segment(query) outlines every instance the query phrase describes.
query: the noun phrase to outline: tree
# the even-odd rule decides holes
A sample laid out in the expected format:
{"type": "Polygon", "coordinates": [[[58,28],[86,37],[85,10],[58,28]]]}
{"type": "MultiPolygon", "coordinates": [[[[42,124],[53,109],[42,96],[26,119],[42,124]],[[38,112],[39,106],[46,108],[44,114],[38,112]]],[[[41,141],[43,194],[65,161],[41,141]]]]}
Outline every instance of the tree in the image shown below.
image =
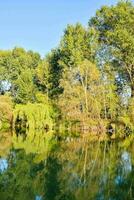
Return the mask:
{"type": "Polygon", "coordinates": [[[124,82],[131,87],[131,96],[133,96],[134,94],[134,7],[131,1],[120,1],[117,5],[109,7],[108,6],[104,6],[99,10],[97,11],[96,16],[92,18],[89,22],[89,26],[95,28],[96,31],[98,31],[99,37],[99,42],[103,52],[105,53],[104,50],[108,49],[110,54],[111,54],[111,59],[109,59],[109,61],[116,69],[118,73],[117,79],[120,83],[121,85],[123,81],[124,82]]]}
{"type": "Polygon", "coordinates": [[[36,82],[39,90],[43,92],[44,93],[46,93],[48,98],[53,99],[59,98],[58,97],[61,92],[62,94],[62,89],[60,86],[60,79],[62,75],[62,67],[59,62],[61,56],[60,55],[60,51],[61,50],[57,49],[55,50],[54,50],[49,54],[46,57],[46,58],[41,61],[38,66],[36,70],[36,82]]]}
{"type": "Polygon", "coordinates": [[[101,91],[102,93],[102,88],[100,80],[100,73],[95,64],[87,60],[84,60],[81,64],[76,67],[75,66],[72,70],[67,67],[64,71],[63,77],[61,81],[61,84],[64,89],[64,90],[63,94],[61,94],[59,102],[59,104],[62,110],[63,114],[63,115],[67,117],[67,119],[77,120],[85,123],[88,124],[90,119],[95,120],[101,119],[100,118],[100,113],[102,108],[101,103],[102,98],[101,91]]]}
{"type": "MultiPolygon", "coordinates": [[[[36,88],[35,84],[34,86],[35,78],[35,69],[37,66],[40,60],[40,57],[38,53],[34,53],[31,51],[26,51],[22,48],[15,48],[11,51],[1,51],[0,54],[0,77],[1,83],[5,83],[9,86],[8,89],[11,93],[11,95],[14,99],[16,101],[20,102],[24,102],[31,101],[31,97],[30,94],[33,93],[33,87],[36,88]],[[23,96],[27,96],[26,98],[23,96]],[[30,97],[28,100],[28,96],[30,97]],[[23,98],[25,99],[20,99],[23,98]],[[29,84],[29,88],[28,86],[29,84]]],[[[4,88],[1,87],[4,92],[6,91],[6,88],[2,87],[4,88]]],[[[32,96],[32,100],[33,102],[33,98],[32,96]]]]}
{"type": "Polygon", "coordinates": [[[29,102],[34,102],[36,101],[35,97],[36,91],[36,85],[34,85],[33,79],[33,75],[30,69],[25,69],[27,70],[22,71],[15,83],[16,91],[16,93],[14,97],[16,103],[23,103],[25,104],[29,102]]]}
{"type": "Polygon", "coordinates": [[[13,112],[13,108],[12,101],[10,97],[5,95],[0,95],[0,129],[8,129],[12,126],[13,112]]]}
{"type": "Polygon", "coordinates": [[[81,24],[77,23],[76,25],[68,25],[64,32],[64,35],[62,39],[61,40],[60,48],[61,52],[61,61],[69,67],[76,66],[81,63],[84,59],[90,59],[94,57],[94,55],[96,47],[96,34],[94,31],[94,29],[86,30],[81,24]]]}

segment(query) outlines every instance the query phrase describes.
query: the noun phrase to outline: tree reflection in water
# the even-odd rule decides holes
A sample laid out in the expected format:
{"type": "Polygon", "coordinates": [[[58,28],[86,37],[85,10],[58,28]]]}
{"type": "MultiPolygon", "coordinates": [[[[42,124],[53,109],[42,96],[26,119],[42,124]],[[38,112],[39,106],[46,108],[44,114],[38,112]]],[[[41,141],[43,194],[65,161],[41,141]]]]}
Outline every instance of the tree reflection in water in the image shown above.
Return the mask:
{"type": "MultiPolygon", "coordinates": [[[[129,200],[134,199],[134,157],[133,159],[134,146],[132,145],[128,148],[122,147],[122,142],[93,142],[81,140],[82,141],[75,140],[68,142],[54,142],[49,149],[49,153],[46,154],[45,143],[39,144],[39,140],[35,142],[33,138],[37,139],[36,135],[33,136],[31,144],[29,141],[20,141],[14,140],[14,146],[10,151],[6,158],[4,156],[0,161],[0,199],[5,200],[71,200],[106,200],[129,200]],[[33,146],[34,142],[35,147],[33,152],[27,150],[32,149],[29,145],[33,146]]],[[[29,140],[29,138],[25,139],[29,140]]]]}

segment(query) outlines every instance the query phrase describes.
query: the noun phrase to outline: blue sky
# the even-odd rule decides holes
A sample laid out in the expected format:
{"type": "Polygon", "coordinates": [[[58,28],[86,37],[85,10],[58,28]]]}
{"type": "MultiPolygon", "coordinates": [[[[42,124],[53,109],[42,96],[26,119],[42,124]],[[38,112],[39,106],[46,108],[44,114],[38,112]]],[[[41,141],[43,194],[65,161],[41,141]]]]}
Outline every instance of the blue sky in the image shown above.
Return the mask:
{"type": "Polygon", "coordinates": [[[94,15],[97,9],[104,5],[108,5],[115,4],[118,0],[0,0],[0,49],[9,49],[15,46],[19,46],[39,52],[41,55],[45,55],[48,52],[53,48],[57,46],[59,42],[65,28],[67,24],[73,24],[77,22],[81,22],[82,24],[86,26],[88,21],[90,17],[94,15]]]}

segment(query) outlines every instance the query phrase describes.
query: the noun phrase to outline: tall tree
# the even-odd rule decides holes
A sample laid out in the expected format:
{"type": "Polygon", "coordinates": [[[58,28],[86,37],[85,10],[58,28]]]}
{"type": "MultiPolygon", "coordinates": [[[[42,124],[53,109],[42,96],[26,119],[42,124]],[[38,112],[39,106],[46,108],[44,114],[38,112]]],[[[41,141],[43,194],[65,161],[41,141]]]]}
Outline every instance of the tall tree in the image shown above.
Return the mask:
{"type": "Polygon", "coordinates": [[[61,60],[69,67],[76,66],[81,63],[84,59],[89,59],[93,58],[95,52],[96,44],[96,34],[94,30],[94,29],[89,30],[84,28],[81,24],[77,23],[76,25],[68,25],[64,32],[64,35],[61,41],[60,47],[61,53],[61,60]]]}
{"type": "Polygon", "coordinates": [[[7,91],[6,90],[6,89],[10,90],[11,94],[15,101],[20,102],[24,102],[31,101],[32,98],[32,102],[34,97],[31,97],[30,94],[32,95],[33,91],[33,87],[37,87],[34,85],[35,81],[35,69],[40,61],[40,55],[31,51],[26,51],[22,48],[15,48],[11,51],[1,51],[0,54],[0,74],[1,90],[7,91]],[[26,99],[24,96],[27,96],[26,99]],[[29,99],[28,97],[29,95],[29,99]]]}
{"type": "Polygon", "coordinates": [[[64,70],[63,77],[61,80],[61,84],[64,89],[64,91],[61,95],[59,100],[59,104],[62,110],[63,114],[64,117],[65,115],[67,119],[77,120],[81,121],[86,122],[90,119],[100,119],[101,105],[102,96],[101,94],[102,90],[102,86],[100,80],[100,73],[95,64],[94,64],[87,60],[85,60],[79,65],[71,69],[67,67],[64,70]]]}
{"type": "Polygon", "coordinates": [[[61,92],[62,94],[62,89],[60,86],[60,81],[62,74],[62,67],[60,63],[61,55],[61,53],[59,49],[54,49],[56,50],[52,50],[51,53],[46,56],[39,64],[36,70],[36,79],[39,90],[47,94],[48,98],[52,99],[56,99],[59,95],[61,92]]]}
{"type": "Polygon", "coordinates": [[[118,73],[118,78],[117,76],[118,83],[122,84],[122,82],[124,82],[130,86],[131,90],[131,96],[134,96],[134,7],[132,2],[130,1],[120,1],[117,5],[108,7],[109,6],[104,6],[99,10],[96,12],[96,16],[92,18],[89,22],[89,26],[96,29],[95,30],[99,32],[99,41],[100,45],[102,48],[103,53],[105,53],[106,49],[108,50],[111,55],[111,59],[109,59],[109,60],[116,69],[118,73]]]}

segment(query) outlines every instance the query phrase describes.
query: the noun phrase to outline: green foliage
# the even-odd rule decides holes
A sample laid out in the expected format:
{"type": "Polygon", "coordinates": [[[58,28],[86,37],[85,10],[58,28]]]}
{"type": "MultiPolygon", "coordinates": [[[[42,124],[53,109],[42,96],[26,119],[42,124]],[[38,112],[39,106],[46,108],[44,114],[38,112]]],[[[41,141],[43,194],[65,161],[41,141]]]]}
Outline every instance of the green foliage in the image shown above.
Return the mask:
{"type": "Polygon", "coordinates": [[[37,103],[33,104],[29,103],[25,105],[17,104],[14,111],[14,120],[13,125],[14,123],[14,129],[15,127],[16,131],[23,130],[24,128],[24,132],[29,133],[29,132],[34,134],[35,130],[43,130],[47,129],[51,130],[53,125],[53,118],[52,120],[53,111],[51,106],[47,104],[37,103]]]}
{"type": "MultiPolygon", "coordinates": [[[[0,54],[0,81],[6,81],[10,87],[9,88],[11,95],[14,99],[15,102],[20,103],[26,103],[29,101],[33,102],[34,100],[34,96],[33,87],[36,88],[36,86],[34,84],[35,75],[34,72],[40,60],[40,58],[39,54],[35,53],[34,53],[31,51],[25,51],[24,49],[20,48],[15,48],[11,51],[1,51],[0,54]],[[28,87],[29,84],[29,89],[28,87]],[[32,94],[33,92],[33,96],[32,94]]],[[[3,87],[3,91],[5,92],[6,91],[3,87]]]]}
{"type": "Polygon", "coordinates": [[[60,50],[59,49],[55,49],[57,50],[54,50],[49,54],[46,56],[46,58],[41,61],[38,66],[36,70],[36,79],[39,90],[47,94],[47,97],[51,99],[57,99],[59,95],[60,94],[62,93],[62,89],[60,86],[60,79],[62,75],[62,67],[59,63],[61,56],[60,50]]]}
{"type": "Polygon", "coordinates": [[[91,59],[93,56],[93,52],[95,49],[92,51],[92,49],[91,45],[95,47],[95,45],[94,45],[96,40],[95,39],[95,32],[92,31],[94,30],[86,30],[81,24],[77,23],[76,25],[68,25],[64,32],[64,35],[61,41],[60,47],[61,51],[61,60],[69,67],[76,66],[81,63],[84,59],[91,59]]]}
{"type": "MultiPolygon", "coordinates": [[[[65,30],[59,46],[53,50],[44,58],[40,58],[39,54],[32,51],[26,51],[22,48],[15,48],[9,51],[0,51],[0,93],[4,94],[8,93],[11,97],[15,106],[14,115],[14,126],[18,129],[22,129],[21,132],[34,131],[38,129],[43,130],[47,126],[51,129],[54,124],[58,125],[63,128],[66,123],[68,128],[73,125],[77,126],[77,121],[80,125],[80,128],[90,131],[95,130],[100,133],[105,132],[107,125],[114,123],[116,126],[116,132],[133,132],[134,128],[133,100],[134,90],[134,7],[132,2],[128,1],[119,1],[115,6],[104,6],[96,12],[96,15],[90,19],[88,28],[83,27],[80,23],[73,25],[68,25],[65,30]]],[[[4,119],[10,109],[3,111],[1,107],[1,119],[4,119]]],[[[10,107],[10,103],[6,102],[6,107],[10,107]]],[[[4,122],[5,126],[10,123],[4,122]]]]}
{"type": "Polygon", "coordinates": [[[97,11],[96,16],[92,18],[89,22],[90,27],[93,27],[98,31],[99,39],[100,46],[104,46],[103,51],[104,53],[104,48],[110,50],[109,52],[111,55],[111,59],[107,62],[111,62],[113,66],[114,66],[118,73],[118,76],[120,76],[120,85],[122,81],[126,82],[131,88],[131,93],[133,97],[134,79],[134,72],[133,74],[134,68],[134,26],[133,28],[134,22],[134,7],[131,1],[119,1],[117,5],[109,7],[108,6],[104,6],[99,10],[97,11]]]}
{"type": "Polygon", "coordinates": [[[5,95],[0,95],[0,130],[7,129],[9,129],[12,125],[13,111],[13,107],[12,102],[10,97],[5,95]]]}
{"type": "Polygon", "coordinates": [[[25,69],[27,70],[22,71],[20,76],[18,78],[16,82],[17,94],[16,92],[15,101],[16,103],[20,103],[35,102],[36,87],[33,82],[33,77],[32,73],[30,69],[25,69]]]}
{"type": "Polygon", "coordinates": [[[60,96],[59,101],[59,106],[61,107],[63,116],[67,119],[79,121],[89,125],[90,118],[96,120],[100,119],[101,105],[102,96],[101,93],[102,86],[100,84],[100,75],[99,71],[96,66],[96,65],[87,60],[85,60],[79,65],[71,69],[67,67],[64,71],[63,77],[61,81],[61,85],[64,89],[64,93],[60,96]]]}

